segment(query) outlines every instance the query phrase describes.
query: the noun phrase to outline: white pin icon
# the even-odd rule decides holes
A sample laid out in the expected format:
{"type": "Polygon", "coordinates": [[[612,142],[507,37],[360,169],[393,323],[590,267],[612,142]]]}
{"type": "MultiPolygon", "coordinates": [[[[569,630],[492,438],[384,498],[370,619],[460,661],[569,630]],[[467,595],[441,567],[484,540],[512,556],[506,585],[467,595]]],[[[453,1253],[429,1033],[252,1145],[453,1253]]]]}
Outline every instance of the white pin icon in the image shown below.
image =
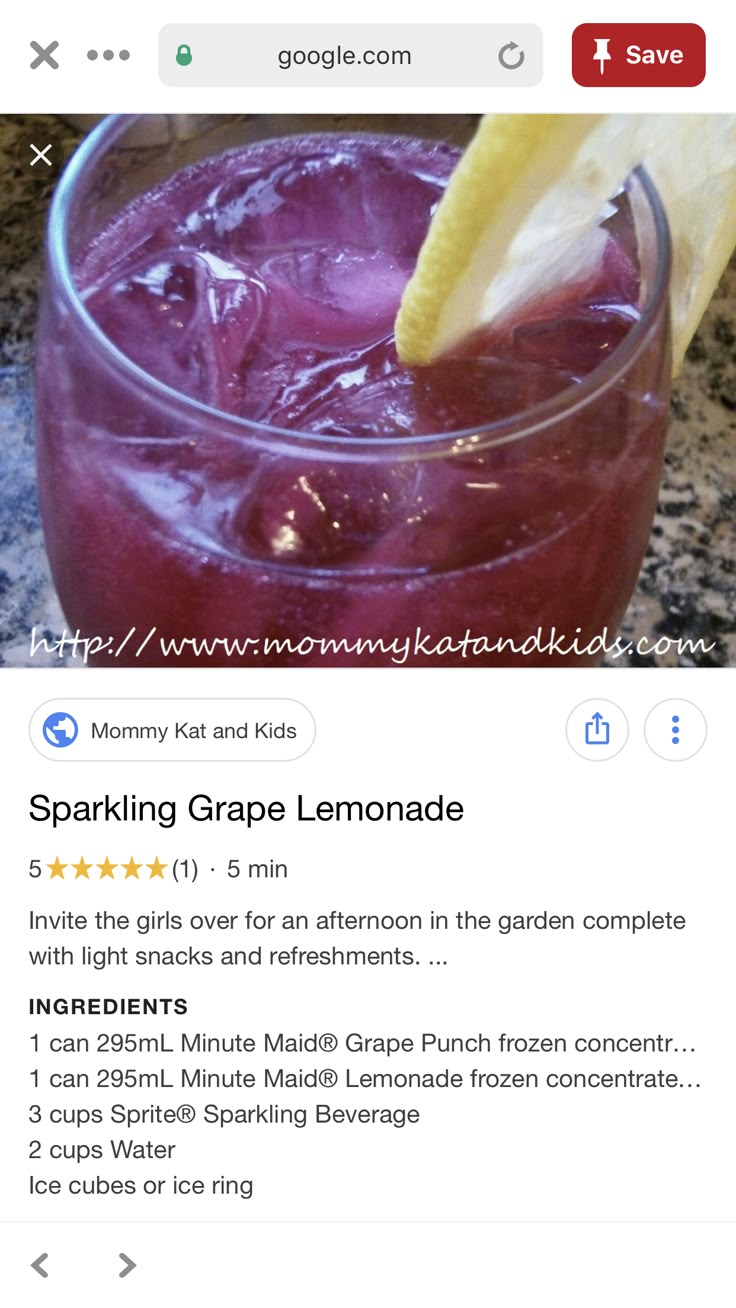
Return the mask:
{"type": "Polygon", "coordinates": [[[609,42],[610,38],[594,38],[595,42],[595,52],[593,56],[594,61],[600,62],[600,74],[603,75],[606,61],[610,61],[612,57],[609,51],[609,42]]]}

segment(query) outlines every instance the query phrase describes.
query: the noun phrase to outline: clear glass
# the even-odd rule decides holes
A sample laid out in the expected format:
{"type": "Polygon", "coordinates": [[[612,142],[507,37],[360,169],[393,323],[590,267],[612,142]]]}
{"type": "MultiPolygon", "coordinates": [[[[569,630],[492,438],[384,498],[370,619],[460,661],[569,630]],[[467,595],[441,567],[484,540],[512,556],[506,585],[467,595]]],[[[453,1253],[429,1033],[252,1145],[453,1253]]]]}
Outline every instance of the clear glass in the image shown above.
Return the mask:
{"type": "Polygon", "coordinates": [[[40,496],[50,564],[66,618],[87,637],[113,637],[118,664],[373,665],[548,666],[600,661],[600,645],[578,652],[598,635],[613,639],[632,593],[651,530],[661,470],[670,374],[668,311],[669,241],[665,216],[651,182],[639,171],[627,183],[640,285],[638,320],[606,360],[576,384],[512,417],[496,418],[452,434],[323,436],[280,429],[234,416],[180,393],[124,356],[89,314],[75,283],[75,267],[89,243],[124,206],[185,166],[245,143],[312,133],[378,132],[463,143],[474,129],[470,116],[415,118],[287,117],[107,119],[86,139],[59,184],[50,216],[46,276],[37,347],[37,431],[40,496]],[[306,491],[330,524],[314,535],[308,522],[284,544],[284,524],[295,519],[290,494],[306,491]],[[158,639],[224,642],[166,656],[158,639]],[[270,513],[281,513],[280,548],[258,525],[270,513]],[[549,653],[548,640],[563,636],[577,648],[549,653]],[[138,659],[135,652],[151,628],[157,629],[138,659]]]}

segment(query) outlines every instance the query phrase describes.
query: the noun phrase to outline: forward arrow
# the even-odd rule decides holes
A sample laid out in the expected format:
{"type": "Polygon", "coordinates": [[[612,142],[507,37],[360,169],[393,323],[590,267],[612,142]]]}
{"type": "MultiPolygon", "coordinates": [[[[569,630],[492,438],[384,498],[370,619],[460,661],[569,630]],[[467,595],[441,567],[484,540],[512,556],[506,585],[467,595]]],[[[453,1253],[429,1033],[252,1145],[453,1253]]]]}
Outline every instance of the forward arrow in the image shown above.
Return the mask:
{"type": "Polygon", "coordinates": [[[122,1278],[128,1275],[137,1265],[125,1254],[121,1252],[119,1255],[120,1258],[126,1265],[123,1270],[119,1273],[119,1277],[122,1278]]]}

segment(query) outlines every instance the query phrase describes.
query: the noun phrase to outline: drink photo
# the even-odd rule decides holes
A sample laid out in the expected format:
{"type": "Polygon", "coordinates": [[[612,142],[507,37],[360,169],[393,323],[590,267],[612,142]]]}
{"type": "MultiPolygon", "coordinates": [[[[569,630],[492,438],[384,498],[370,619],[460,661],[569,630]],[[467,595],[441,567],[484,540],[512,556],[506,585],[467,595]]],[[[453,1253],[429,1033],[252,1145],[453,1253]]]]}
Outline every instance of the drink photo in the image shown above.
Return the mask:
{"type": "MultiPolygon", "coordinates": [[[[35,356],[35,425],[39,499],[48,560],[67,628],[87,639],[98,665],[347,666],[563,666],[597,664],[613,652],[650,543],[662,476],[674,347],[678,363],[727,258],[734,206],[724,181],[715,189],[717,212],[700,218],[718,237],[713,255],[683,271],[682,224],[669,191],[667,150],[676,152],[686,119],[670,134],[644,115],[619,122],[572,116],[252,116],[161,120],[120,116],[101,121],[72,155],[51,199],[35,356]]],[[[734,120],[712,115],[702,130],[733,144],[734,120]]]]}

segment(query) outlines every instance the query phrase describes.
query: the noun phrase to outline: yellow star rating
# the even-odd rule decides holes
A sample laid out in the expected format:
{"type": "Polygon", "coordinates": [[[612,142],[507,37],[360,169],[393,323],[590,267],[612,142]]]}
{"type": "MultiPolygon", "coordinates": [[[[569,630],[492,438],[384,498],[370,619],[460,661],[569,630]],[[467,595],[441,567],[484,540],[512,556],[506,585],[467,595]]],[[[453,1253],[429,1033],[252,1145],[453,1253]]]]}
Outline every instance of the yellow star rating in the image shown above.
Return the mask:
{"type": "Polygon", "coordinates": [[[164,869],[169,866],[156,856],[151,863],[137,862],[132,855],[127,862],[120,863],[112,862],[107,854],[103,862],[95,864],[86,861],[81,854],[78,862],[63,863],[57,855],[53,863],[46,864],[50,872],[51,880],[55,877],[65,880],[65,869],[70,868],[74,874],[74,880],[83,879],[89,881],[92,868],[99,869],[99,881],[108,878],[115,880],[114,870],[120,867],[124,875],[121,879],[131,879],[140,880],[140,871],[145,866],[149,871],[148,880],[165,879],[164,869]]]}

